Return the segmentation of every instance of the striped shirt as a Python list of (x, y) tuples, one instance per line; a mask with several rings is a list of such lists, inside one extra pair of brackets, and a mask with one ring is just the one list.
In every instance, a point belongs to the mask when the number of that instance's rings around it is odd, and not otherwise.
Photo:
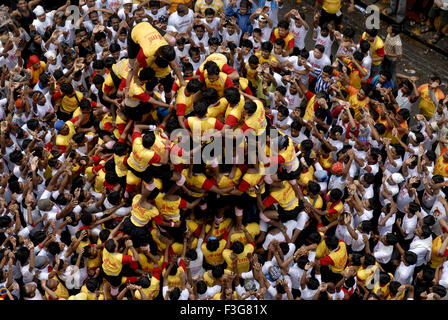
[(217, 14), (224, 11), (224, 2), (223, 4), (222, 0), (213, 0), (211, 4), (208, 4), (204, 1), (206, 0), (198, 0), (195, 5), (194, 10), (197, 13), (205, 14), (204, 13), (207, 8), (210, 8), (214, 10), (215, 12), (215, 14)]
[(327, 82), (322, 79), (322, 75), (320, 74), (316, 82), (315, 89), (315, 93), (317, 93), (321, 91), (327, 92), (330, 86), (334, 81), (333, 76), (330, 81)]

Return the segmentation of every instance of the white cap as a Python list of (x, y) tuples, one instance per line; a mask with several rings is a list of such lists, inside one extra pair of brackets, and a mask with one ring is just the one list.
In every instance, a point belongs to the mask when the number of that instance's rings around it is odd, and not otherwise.
[(414, 140), (416, 140), (416, 136), (414, 132), (410, 132), (408, 135), (408, 137)]
[(134, 2), (131, 0), (123, 0), (123, 5), (126, 4), (131, 4)]
[(47, 51), (44, 55), (47, 59), (51, 57), (53, 59), (57, 58), (56, 57), (56, 52), (54, 50), (51, 50)]
[(37, 17), (38, 16), (39, 16), (45, 13), (45, 12), (42, 6), (38, 5), (38, 7), (37, 5), (33, 11)]
[(435, 131), (439, 130), (439, 129), (438, 125), (436, 121), (435, 121), (431, 123), (430, 124), (431, 128)]
[(399, 184), (404, 181), (404, 176), (403, 178), (402, 174), (398, 173), (393, 173), (392, 176), (392, 181), (393, 179), (394, 183)]

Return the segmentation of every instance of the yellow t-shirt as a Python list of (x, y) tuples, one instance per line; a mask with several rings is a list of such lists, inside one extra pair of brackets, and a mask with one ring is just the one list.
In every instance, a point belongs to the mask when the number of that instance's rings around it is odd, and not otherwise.
[[(236, 260), (237, 268), (239, 273), (248, 272), (250, 268), (250, 263), (249, 259), (247, 255), (254, 252), (254, 245), (253, 243), (249, 243), (244, 246), (244, 250), (241, 254), (237, 254), (237, 262)], [(231, 258), (231, 255), (233, 251), (229, 249), (225, 249), (222, 254), (223, 257), (227, 264), (227, 269), (232, 270), (233, 270), (233, 262)]]
[(222, 254), (225, 248), (227, 241), (223, 239), (222, 238), (219, 242), (219, 246), (217, 250), (212, 252), (207, 249), (206, 242), (204, 242), (201, 246), (202, 251), (203, 253), (204, 259), (208, 264), (212, 265), (216, 265), (223, 264), (225, 260)]

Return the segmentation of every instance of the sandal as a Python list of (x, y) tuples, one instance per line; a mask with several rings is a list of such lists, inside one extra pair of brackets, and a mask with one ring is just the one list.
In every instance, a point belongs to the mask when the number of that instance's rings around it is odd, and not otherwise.
[(423, 26), (420, 30), (420, 33), (426, 33), (432, 30), (433, 28), (433, 27), (429, 25), (425, 25), (427, 26)]
[(441, 32), (437, 32), (437, 34), (436, 32), (432, 40), (431, 41), (432, 44), (436, 44), (441, 38), (442, 37), (442, 33)]

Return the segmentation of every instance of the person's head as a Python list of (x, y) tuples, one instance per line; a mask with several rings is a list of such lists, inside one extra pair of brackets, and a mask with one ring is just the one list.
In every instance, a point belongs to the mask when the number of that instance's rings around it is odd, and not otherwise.
[(290, 132), (292, 137), (298, 137), (302, 128), (302, 126), (298, 120), (293, 120), (293, 121), (290, 126)]
[(184, 62), (186, 63), (182, 63), (182, 70), (184, 78), (192, 77), (194, 72), (194, 68), (192, 64), (189, 62)]
[(379, 282), (380, 286), (384, 286), (391, 282), (391, 277), (388, 273), (384, 272), (381, 271), (380, 273)]
[(257, 108), (257, 106), (255, 102), (251, 100), (248, 100), (245, 102), (243, 114), (251, 116), (252, 115), (256, 112)]
[(208, 41), (208, 44), (210, 53), (212, 53), (216, 52), (220, 44), (220, 40), (216, 37), (210, 37)]
[(105, 249), (110, 253), (114, 253), (117, 249), (118, 245), (116, 240), (114, 239), (110, 239), (105, 242)]
[(157, 14), (159, 9), (160, 9), (160, 1), (155, 0), (151, 0), (149, 4), (149, 7), (152, 14), (155, 15)]
[(362, 88), (358, 91), (357, 96), (358, 100), (363, 100), (369, 95), (373, 88), (374, 87), (370, 84), (366, 84), (361, 87)]
[(325, 51), (325, 47), (322, 45), (321, 44), (317, 44), (314, 49), (313, 54), (314, 52), (314, 57), (317, 59), (321, 59), (323, 56)]
[(218, 102), (219, 100), (219, 95), (216, 89), (214, 88), (206, 88), (202, 93), (202, 99), (207, 102), (208, 105), (212, 105)]
[(333, 202), (339, 201), (342, 197), (343, 196), (343, 192), (339, 189), (337, 188), (335, 188), (330, 191), (329, 198), (330, 201)]
[(219, 247), (219, 240), (215, 237), (211, 237), (209, 238), (208, 239), (206, 245), (208, 251), (212, 252), (216, 251)]
[(208, 103), (202, 99), (194, 104), (193, 109), (194, 112), (197, 117), (202, 118), (206, 116), (208, 108)]
[(168, 63), (174, 61), (176, 57), (176, 55), (174, 47), (170, 45), (162, 45), (157, 51), (157, 56), (162, 59), (166, 61)]
[(138, 74), (139, 79), (144, 83), (147, 83), (155, 77), (155, 73), (154, 69), (148, 67), (140, 70)]
[(401, 30), (400, 25), (394, 24), (387, 26), (387, 33), (392, 37), (394, 37), (400, 34)]
[(391, 75), (390, 71), (386, 70), (382, 70), (381, 72), (380, 70), (380, 75), (378, 80), (380, 84), (384, 84), (390, 80), (392, 75)]
[(267, 41), (265, 42), (263, 42), (260, 47), (261, 51), (261, 55), (264, 59), (268, 59), (271, 53), (273, 48), (273, 44), (271, 42)]
[(257, 43), (260, 43), (262, 35), (262, 30), (259, 28), (254, 28), (253, 31), (252, 35), (254, 39)]
[(169, 295), (169, 299), (173, 301), (175, 301), (179, 300), (181, 292), (179, 288), (180, 287), (175, 287), (171, 290), (173, 291), (170, 291)]
[(211, 270), (212, 270), (212, 275), (215, 279), (219, 279), (223, 276), (224, 272), (224, 269), (222, 265), (215, 265), (217, 266), (213, 266)]
[(432, 75), (434, 76), (431, 76), (430, 80), (430, 84), (433, 85), (440, 86), (441, 82), (441, 78), (437, 75)]
[(186, 89), (189, 94), (192, 94), (197, 92), (202, 88), (202, 84), (199, 79), (193, 78), (195, 79), (191, 79), (187, 84)]
[(423, 226), (419, 227), (416, 228), (414, 232), (420, 239), (425, 239), (431, 236), (432, 234), (431, 228), (427, 225), (424, 224)]
[(179, 4), (177, 8), (177, 14), (181, 17), (186, 16), (184, 15), (188, 14), (189, 9), (188, 8), (185, 4)]
[(285, 41), (283, 39), (279, 38), (274, 41), (274, 45), (273, 50), (274, 48), (274, 54), (275, 54), (279, 56), (283, 54), (283, 50), (285, 45)]
[(212, 8), (208, 8), (204, 10), (205, 19), (207, 23), (211, 23), (214, 19), (216, 11)]
[(281, 106), (278, 107), (278, 112), (277, 119), (280, 121), (284, 121), (289, 115), (289, 109), (286, 107), (281, 105)]
[(237, 240), (235, 241), (234, 241), (230, 247), (230, 248), (234, 253), (238, 255), (244, 251), (244, 244)]
[(325, 243), (329, 250), (335, 250), (338, 246), (338, 239), (334, 236), (327, 236), (325, 239)]
[(190, 57), (194, 63), (198, 63), (200, 61), (201, 57), (200, 51), (198, 47), (190, 47), (189, 51), (188, 52)]
[(196, 289), (199, 295), (200, 294), (204, 294), (207, 290), (207, 285), (205, 281), (204, 280), (200, 280), (196, 282)]
[(324, 23), (321, 28), (320, 31), (320, 32), (322, 36), (322, 37), (326, 37), (328, 36), (330, 32), (329, 23)]
[(413, 265), (417, 263), (417, 256), (414, 252), (410, 251), (405, 251), (405, 252), (402, 257), (402, 259), (403, 263), (407, 266)]
[(390, 246), (394, 246), (398, 241), (398, 239), (396, 235), (392, 233), (387, 233), (387, 234), (382, 237), (384, 237), (384, 241), (383, 241), (386, 245)]
[(378, 34), (378, 29), (372, 28), (370, 28), (366, 30), (366, 40), (370, 42), (373, 42)]
[(240, 4), (239, 11), (241, 15), (245, 15), (247, 14), (249, 9), (251, 5), (249, 1), (247, 0), (241, 0)]
[(278, 23), (278, 33), (281, 38), (285, 38), (289, 32), (289, 22), (286, 20), (280, 20)]
[(205, 33), (205, 27), (201, 24), (197, 24), (199, 25), (195, 25), (194, 24), (193, 29), (195, 33), (198, 38), (198, 39), (202, 39)]
[(229, 103), (233, 106), (239, 103), (241, 98), (241, 95), (239, 90), (238, 89), (234, 87), (229, 87), (231, 88), (225, 88), (224, 91), (224, 96)]
[(254, 70), (257, 69), (257, 68), (259, 64), (259, 58), (255, 55), (251, 55), (248, 60), (249, 65), (250, 69)]
[(342, 36), (343, 42), (352, 42), (354, 38), (355, 34), (355, 30), (350, 26), (345, 26), (342, 31), (343, 37)]

